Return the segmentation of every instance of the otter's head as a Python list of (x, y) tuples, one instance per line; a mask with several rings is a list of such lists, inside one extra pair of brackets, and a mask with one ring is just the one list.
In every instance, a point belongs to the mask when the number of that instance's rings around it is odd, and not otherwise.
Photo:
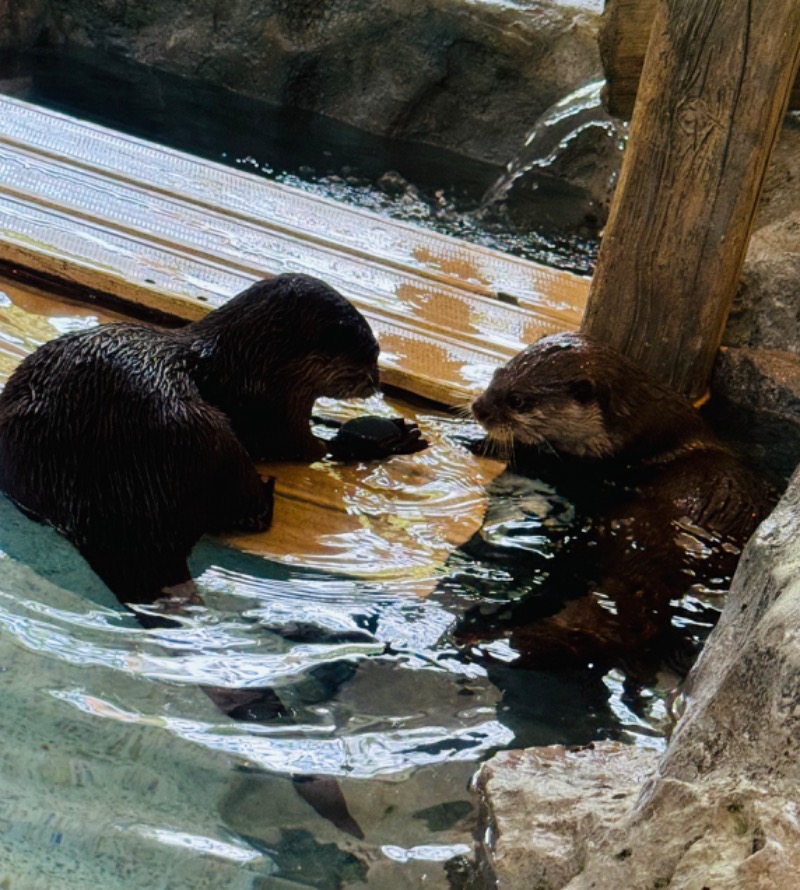
[(263, 397), (265, 401), (309, 406), (320, 396), (339, 398), (365, 397), (376, 392), (379, 377), (377, 362), (379, 346), (365, 319), (347, 299), (321, 280), (303, 274), (283, 274), (255, 284), (192, 326), (191, 337), (195, 350), (207, 358), (206, 375), (237, 397), (244, 393)]
[[(643, 372), (615, 350), (578, 333), (570, 333), (545, 337), (523, 351), (495, 372), (488, 388), (471, 405), (473, 416), (500, 446), (527, 445), (542, 446), (564, 455), (601, 459), (616, 456), (636, 438), (641, 405), (637, 389), (643, 382)], [(649, 393), (656, 383), (644, 383), (645, 392)]]

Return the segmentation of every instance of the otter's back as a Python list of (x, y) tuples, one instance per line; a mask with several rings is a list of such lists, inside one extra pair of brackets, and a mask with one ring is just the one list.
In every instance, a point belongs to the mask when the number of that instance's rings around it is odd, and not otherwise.
[(146, 503), (152, 493), (147, 478), (135, 485), (137, 474), (159, 466), (168, 476), (177, 460), (176, 450), (184, 446), (181, 421), (199, 400), (189, 372), (190, 357), (185, 348), (164, 333), (132, 324), (116, 324), (64, 336), (45, 344), (22, 362), (0, 395), (0, 487), (24, 509), (56, 526), (79, 543), (87, 523), (114, 525), (120, 516), (144, 513), (154, 505)]

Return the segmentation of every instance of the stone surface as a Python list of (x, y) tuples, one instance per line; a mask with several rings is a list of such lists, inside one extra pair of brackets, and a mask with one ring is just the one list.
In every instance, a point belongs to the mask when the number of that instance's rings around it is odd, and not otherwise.
[(657, 755), (651, 750), (639, 749), (614, 742), (605, 742), (580, 749), (571, 749), (560, 746), (501, 752), (481, 768), (478, 783), (484, 807), (483, 820), (487, 829), (481, 858), (488, 863), (499, 888), (521, 888), (537, 890), (565, 885), (584, 865), (589, 839), (600, 833), (628, 810), (634, 801), (642, 780), (653, 769)]
[(782, 351), (727, 347), (720, 350), (711, 384), (712, 399), (706, 411), (712, 423), (734, 441), (759, 465), (778, 479), (787, 479), (800, 463), (800, 355)]
[(755, 231), (751, 240), (740, 283), (722, 342), (732, 348), (722, 351), (716, 365), (712, 382), (712, 412), (716, 414), (721, 427), (740, 441), (751, 456), (777, 476), (787, 478), (800, 460), (800, 213), (796, 209), (800, 204), (800, 128), (796, 115), (790, 115), (780, 136), (766, 180)]
[(794, 212), (783, 219), (756, 230), (751, 240), (739, 288), (725, 332), (724, 343), (730, 346), (744, 346), (800, 352), (800, 212)]
[(279, 104), (312, 110), (373, 132), (444, 146), (466, 155), (500, 163), (507, 161), (535, 120), (550, 104), (601, 74), (596, 34), (599, 15), (590, 9), (539, 0), (249, 0), (227, 5), (211, 0), (154, 0), (133, 4), (125, 0), (88, 3), (84, 0), (52, 0), (49, 10), (47, 39), (113, 54)]
[(765, 181), (759, 206), (756, 228), (762, 228), (785, 218), (797, 209), (800, 196), (800, 111), (787, 115), (779, 138), (776, 144)]
[(731, 311), (723, 341), (727, 345), (766, 349), (777, 349), (800, 353), (800, 212), (796, 211), (800, 203), (800, 126), (796, 115), (790, 115), (780, 135), (766, 179), (758, 215), (745, 263), (740, 286)]
[[(5, 54), (10, 50), (24, 50), (29, 48), (41, 33), (46, 21), (45, 17), (48, 0), (0, 0), (0, 52)], [(0, 77), (3, 77), (2, 68), (4, 59), (0, 58)]]
[(777, 350), (755, 350), (735, 348), (723, 348), (717, 368), (718, 395), (728, 398), (737, 398), (759, 406), (763, 411), (794, 416), (800, 424), (800, 356)]
[(724, 344), (800, 352), (800, 212), (794, 211), (784, 218), (756, 230), (751, 240), (738, 292), (733, 305), (724, 337)]
[[(620, 754), (604, 777), (589, 759), (574, 758), (563, 782), (550, 784), (543, 769), (531, 770), (523, 783), (514, 767), (503, 779), (517, 788), (506, 789), (496, 773), (509, 767), (496, 757), (484, 768), (486, 808), (503, 831), (499, 838), (507, 848), (495, 844), (495, 863), (499, 887), (523, 890), (651, 890), (668, 887), (672, 890), (795, 890), (800, 872), (800, 806), (796, 792), (800, 773), (800, 529), (800, 478), (797, 474), (779, 505), (747, 545), (719, 623), (685, 685), (686, 708), (666, 751), (630, 809), (614, 814), (613, 803), (617, 793), (625, 805), (645, 764)], [(549, 860), (557, 863), (534, 881), (533, 863)], [(515, 834), (530, 850), (508, 848)], [(521, 861), (528, 872), (504, 867)], [(585, 798), (570, 787), (593, 789)], [(584, 806), (599, 816), (583, 817)], [(533, 829), (544, 824), (544, 835)]]

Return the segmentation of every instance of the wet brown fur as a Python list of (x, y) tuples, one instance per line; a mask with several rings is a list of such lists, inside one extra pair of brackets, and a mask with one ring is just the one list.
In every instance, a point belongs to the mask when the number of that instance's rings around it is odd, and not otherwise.
[(0, 395), (0, 488), (26, 513), (55, 527), (72, 541), (103, 580), (125, 602), (152, 602), (166, 589), (189, 581), (188, 554), (202, 533), (227, 529), (265, 529), (272, 519), (272, 485), (261, 481), (252, 461), (263, 458), (311, 460), (326, 451), (310, 431), (310, 410), (317, 397), (362, 397), (376, 390), (378, 346), (365, 320), (349, 302), (323, 282), (305, 275), (282, 275), (253, 285), (201, 320), (176, 331), (163, 331), (131, 323), (112, 324), (58, 338), (43, 345), (21, 363)]
[[(560, 588), (569, 601), (555, 614), (530, 622), (531, 608), (516, 608), (510, 633), (524, 661), (539, 664), (601, 660), (610, 656), (624, 657), (665, 631), (670, 621), (670, 602), (707, 577), (731, 577), (741, 548), (773, 504), (769, 489), (715, 434), (687, 399), (657, 382), (615, 350), (578, 333), (545, 337), (496, 371), (488, 389), (472, 403), (473, 415), (505, 449), (511, 444), (517, 469), (535, 475), (545, 475), (576, 502), (584, 526), (556, 558), (548, 582), (550, 590)], [(575, 583), (576, 566), (581, 566), (581, 580)]]

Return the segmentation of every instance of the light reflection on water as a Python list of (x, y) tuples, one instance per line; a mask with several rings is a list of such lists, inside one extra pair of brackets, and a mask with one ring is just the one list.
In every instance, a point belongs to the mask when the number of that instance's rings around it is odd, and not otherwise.
[[(575, 519), (572, 506), (543, 483), (507, 473), (492, 481), (489, 508), (479, 533), (444, 563), (437, 556), (451, 551), (446, 535), (431, 532), (434, 511), (442, 528), (483, 506), (483, 485), (444, 455), (456, 456), (443, 445), (413, 458), (401, 472), (384, 463), (363, 467), (356, 482), (335, 478), (358, 528), (347, 534), (330, 533), (325, 554), (282, 563), (203, 539), (190, 560), (206, 604), (174, 617), (176, 627), (145, 630), (114, 599), (64, 539), (27, 519), (0, 497), (0, 668), (4, 679), (3, 767), (0, 773), (0, 818), (15, 873), (32, 888), (235, 887), (387, 887), (448, 886), (443, 863), (471, 847), (474, 812), (468, 784), (480, 761), (499, 747), (584, 742), (610, 736), (661, 748), (674, 678), (664, 677), (634, 698), (622, 672), (520, 670), (507, 640), (488, 641), (479, 654), (457, 643), (453, 628), (476, 603), (493, 607), (537, 592), (558, 539)], [(60, 330), (60, 316), (24, 314), (10, 300), (0, 306), (5, 325), (18, 328), (21, 353)], [(707, 630), (713, 620), (714, 592), (698, 590), (677, 609), (674, 624), (691, 632)], [(474, 438), (475, 426), (461, 420), (423, 415), (421, 423), (442, 441)], [(323, 789), (335, 813), (319, 814), (298, 789), (298, 776), (331, 780)], [(365, 838), (338, 827), (335, 787)], [(229, 717), (220, 704), (235, 691), (258, 694)], [(318, 467), (304, 484), (300, 470), (292, 483), (315, 485), (335, 468)], [(395, 508), (400, 538), (385, 523), (387, 497)], [(322, 404), (325, 412), (346, 416), (353, 406)], [(378, 399), (367, 410), (389, 410)]]
[[(126, 841), (111, 859), (136, 875), (104, 886), (142, 887), (141, 845), (160, 850), (147, 861), (168, 862), (177, 876), (200, 857), (213, 859), (215, 880), (235, 864), (261, 875), (285, 876), (295, 854), (303, 861), (296, 886), (332, 887), (314, 876), (314, 868), (365, 879), (370, 886), (417, 886), (423, 865), (432, 885), (446, 887), (442, 862), (469, 849), (472, 820), (461, 817), (433, 829), (413, 814), (421, 810), (420, 783), (424, 783), (426, 807), (447, 812), (457, 803), (470, 813), (469, 777), (483, 758), (498, 748), (516, 744), (579, 743), (611, 735), (658, 747), (668, 716), (664, 689), (648, 691), (642, 707), (632, 710), (623, 676), (613, 672), (604, 678), (516, 670), (503, 664), (502, 643), (495, 643), (492, 667), (459, 650), (449, 636), (459, 616), (475, 602), (476, 585), (509, 590), (517, 581), (502, 565), (456, 553), (426, 599), (392, 580), (372, 581), (278, 565), (203, 540), (192, 558), (206, 603), (185, 613), (176, 627), (146, 631), (119, 609), (68, 544), (51, 531), (29, 522), (4, 500), (0, 504), (0, 665), (6, 669), (7, 713), (15, 714), (14, 769), (30, 777), (23, 796), (34, 809), (52, 794), (57, 801), (97, 772), (83, 806), (115, 809), (120, 782), (103, 772), (110, 764), (133, 775), (168, 758), (170, 780), (182, 787), (195, 769), (214, 777), (188, 808), (180, 794), (163, 801), (157, 814), (149, 813), (138, 779), (130, 819), (112, 818), (99, 835), (120, 834)], [(571, 521), (571, 508), (541, 483), (508, 474), (497, 480), (482, 536), (491, 546), (546, 563), (553, 533)], [(312, 810), (292, 789), (296, 775), (335, 776), (366, 837), (358, 843)], [(256, 721), (233, 720), (221, 712), (202, 688), (266, 689), (282, 706)], [(87, 828), (79, 809), (59, 822), (61, 835), (76, 839)], [(248, 799), (254, 786), (263, 790), (261, 809), (245, 818), (237, 803)], [(699, 602), (687, 606), (682, 620), (701, 622), (709, 617)], [(52, 771), (65, 771), (66, 785), (52, 788)], [(25, 841), (15, 845), (15, 860), (25, 867)], [(49, 745), (46, 770), (37, 760), (43, 744)], [(173, 886), (204, 886), (179, 876)], [(19, 810), (10, 804), (6, 817), (19, 821)], [(388, 787), (393, 803), (383, 810)], [(184, 872), (199, 880), (193, 864)]]

